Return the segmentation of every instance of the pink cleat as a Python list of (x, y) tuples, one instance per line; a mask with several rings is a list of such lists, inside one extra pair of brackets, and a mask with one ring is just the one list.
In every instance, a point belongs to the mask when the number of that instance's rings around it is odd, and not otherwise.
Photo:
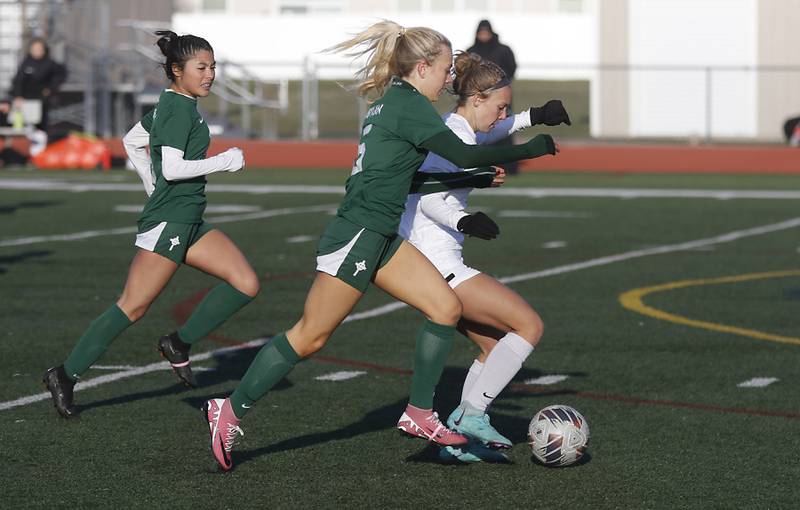
[(210, 429), (211, 443), (212, 451), (217, 461), (225, 472), (229, 470), (233, 467), (231, 459), (231, 451), (237, 434), (244, 436), (244, 433), (239, 426), (239, 420), (234, 414), (229, 399), (211, 399), (204, 403), (203, 410)]
[(407, 434), (415, 437), (419, 437), (443, 446), (457, 446), (468, 444), (468, 439), (464, 436), (447, 428), (439, 419), (438, 414), (429, 409), (423, 410), (409, 404), (397, 424), (397, 428), (401, 431)]

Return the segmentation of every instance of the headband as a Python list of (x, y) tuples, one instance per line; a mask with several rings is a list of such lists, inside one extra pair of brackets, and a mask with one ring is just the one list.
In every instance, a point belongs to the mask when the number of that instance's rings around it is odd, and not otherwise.
[(504, 74), (502, 78), (494, 85), (483, 91), (481, 93), (485, 93), (493, 91), (510, 85), (511, 83), (509, 79)]

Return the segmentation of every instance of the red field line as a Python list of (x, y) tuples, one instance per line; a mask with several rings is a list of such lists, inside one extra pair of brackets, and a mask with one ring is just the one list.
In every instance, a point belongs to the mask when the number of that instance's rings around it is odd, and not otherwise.
[[(769, 174), (800, 174), (800, 150), (782, 146), (756, 145), (706, 145), (698, 146), (671, 144), (622, 144), (565, 142), (560, 144), (561, 153), (555, 157), (547, 156), (522, 162), (521, 167), (524, 171), (576, 171), (626, 173), (746, 173)], [(213, 139), (209, 153), (213, 154), (233, 146), (239, 146), (244, 150), (248, 167), (323, 168), (339, 169), (351, 167), (356, 153), (357, 145), (356, 140), (303, 142), (295, 141), (267, 141), (224, 139)], [(112, 152), (119, 157), (124, 156), (121, 144), (118, 140), (111, 140)]]

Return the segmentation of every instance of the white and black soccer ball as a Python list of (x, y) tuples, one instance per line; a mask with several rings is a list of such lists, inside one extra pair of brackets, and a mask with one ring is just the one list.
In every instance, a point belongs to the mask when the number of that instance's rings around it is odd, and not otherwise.
[(554, 467), (561, 467), (573, 464), (579, 460), (586, 452), (589, 443), (590, 433), (587, 421), (579, 412), (570, 406), (562, 405), (550, 405), (536, 413), (529, 425), (529, 439), (534, 457), (545, 466)]

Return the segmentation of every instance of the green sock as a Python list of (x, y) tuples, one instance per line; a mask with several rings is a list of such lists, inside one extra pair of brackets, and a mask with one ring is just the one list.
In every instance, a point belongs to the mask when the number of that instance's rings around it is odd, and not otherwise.
[(122, 310), (115, 304), (94, 320), (75, 346), (64, 364), (64, 368), (67, 374), (71, 379), (76, 380), (98, 359), (99, 359), (113, 340), (132, 324), (132, 323)]
[(287, 375), (301, 358), (294, 350), (289, 343), (285, 333), (281, 333), (264, 346), (260, 350), (237, 387), (231, 395), (230, 400), (234, 414), (239, 418), (243, 417), (254, 402), (258, 400)]
[(178, 331), (179, 339), (188, 344), (192, 344), (203, 338), (218, 327), (240, 309), (252, 301), (253, 297), (244, 294), (227, 283), (221, 283), (212, 289), (197, 306), (187, 321)]
[(412, 377), (411, 390), (409, 404), (421, 409), (432, 409), (434, 393), (444, 368), (445, 362), (453, 342), (455, 326), (437, 324), (426, 319), (419, 332), (416, 343), (414, 371)]

